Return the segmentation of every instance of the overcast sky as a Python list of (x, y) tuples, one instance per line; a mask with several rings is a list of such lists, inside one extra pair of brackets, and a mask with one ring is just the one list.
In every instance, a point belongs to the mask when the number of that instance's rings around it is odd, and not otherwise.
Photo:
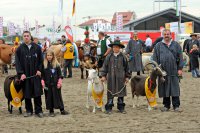
[[(97, 17), (101, 17), (110, 20), (115, 12), (120, 11), (135, 11), (138, 19), (139, 18), (153, 13), (153, 0), (76, 0), (76, 15), (72, 18), (72, 4), (73, 0), (64, 0), (63, 10), (64, 16), (64, 21), (66, 24), (66, 17), (70, 17), (72, 20), (72, 25), (77, 25), (87, 20), (82, 18), (88, 16)], [(24, 17), (33, 25), (34, 25), (36, 18), (39, 22), (39, 24), (52, 25), (52, 19), (54, 15), (57, 23), (61, 23), (61, 17), (58, 17), (58, 0), (0, 0), (0, 16), (4, 16), (4, 24), (10, 21), (21, 25)], [(185, 6), (182, 10), (193, 15), (200, 17), (200, 0), (182, 0), (182, 5)], [(175, 6), (173, 3), (161, 3), (160, 10), (168, 8)], [(155, 11), (158, 11), (159, 9), (158, 3), (155, 3)]]

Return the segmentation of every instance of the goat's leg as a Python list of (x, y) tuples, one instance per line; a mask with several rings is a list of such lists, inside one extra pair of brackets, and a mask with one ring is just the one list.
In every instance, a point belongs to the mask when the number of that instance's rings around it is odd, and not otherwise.
[(134, 108), (135, 108), (134, 95), (133, 93), (132, 98), (133, 109)]
[(103, 112), (105, 112), (105, 107), (106, 106), (102, 105), (101, 110)]
[(88, 78), (88, 74), (89, 76), (87, 69), (86, 71), (86, 79)]
[(88, 93), (87, 94), (87, 99), (86, 108), (89, 109), (89, 99), (90, 97)]
[(8, 112), (10, 112), (11, 114), (10, 102), (8, 99)]
[(139, 96), (137, 96), (136, 106), (139, 107)]
[(22, 107), (19, 107), (19, 113), (22, 114)]
[(80, 67), (81, 71), (81, 79), (84, 79), (84, 75), (83, 74), (84, 68), (81, 66), (80, 65), (81, 69)]
[(13, 106), (11, 105), (10, 115), (11, 113), (12, 115)]
[(96, 106), (94, 104), (93, 109), (93, 113), (96, 113)]
[(147, 99), (148, 107), (148, 111), (151, 111), (152, 109), (152, 108), (149, 103)]

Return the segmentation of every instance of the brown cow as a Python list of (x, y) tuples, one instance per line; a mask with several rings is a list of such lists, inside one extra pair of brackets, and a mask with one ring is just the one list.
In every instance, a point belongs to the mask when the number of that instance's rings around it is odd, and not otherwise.
[[(13, 53), (12, 48), (12, 46), (4, 44), (1, 44), (0, 47), (0, 68), (2, 68), (2, 65), (9, 64), (11, 63)], [(0, 74), (1, 76), (2, 74), (2, 70)]]
[(51, 45), (49, 49), (53, 51), (54, 51), (54, 53), (57, 59), (61, 66), (63, 65), (63, 51), (62, 53), (61, 48), (64, 46), (62, 44), (59, 44), (55, 45)]

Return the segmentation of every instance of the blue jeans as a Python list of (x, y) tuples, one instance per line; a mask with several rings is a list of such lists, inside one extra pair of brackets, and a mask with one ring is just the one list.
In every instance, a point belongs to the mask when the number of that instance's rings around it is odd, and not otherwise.
[(194, 69), (190, 71), (192, 71), (192, 76), (196, 78), (196, 77), (200, 77), (199, 69), (197, 68)]

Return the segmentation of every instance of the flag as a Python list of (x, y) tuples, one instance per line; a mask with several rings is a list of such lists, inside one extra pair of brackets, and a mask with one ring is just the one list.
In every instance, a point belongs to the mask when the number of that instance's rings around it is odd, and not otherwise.
[(65, 26), (65, 31), (68, 39), (72, 42), (73, 42), (73, 34), (72, 30), (70, 26)]
[(3, 17), (0, 17), (0, 37), (3, 37)]
[(63, 0), (59, 0), (58, 9), (58, 16), (61, 16), (63, 11)]
[(176, 0), (176, 16), (179, 16), (180, 14), (181, 2), (181, 0)]
[(75, 0), (73, 0), (73, 5), (72, 16), (75, 14), (75, 5), (76, 7), (75, 3), (76, 4)]

